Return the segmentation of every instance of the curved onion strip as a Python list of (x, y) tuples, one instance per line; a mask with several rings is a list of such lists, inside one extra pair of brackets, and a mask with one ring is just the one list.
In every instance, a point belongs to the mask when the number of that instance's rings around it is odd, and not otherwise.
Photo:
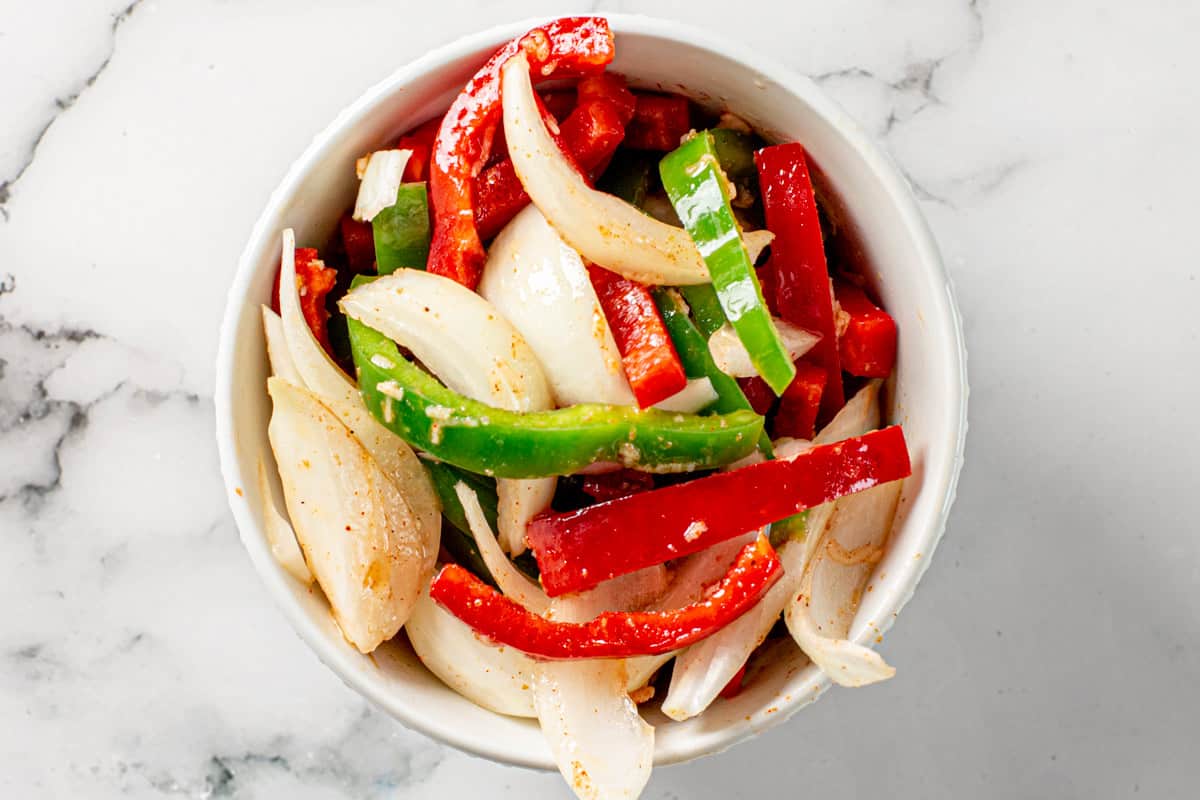
[(748, 252), (749, 258), (752, 264), (756, 262), (764, 249), (772, 242), (775, 237), (773, 233), (764, 229), (747, 231), (742, 234), (743, 241)]
[(528, 656), (513, 648), (485, 643), (468, 626), (430, 599), (426, 585), (405, 626), (405, 631), (414, 650), (425, 666), (448, 686), (479, 706), (504, 715), (533, 718), (537, 716), (533, 703), (532, 684), (535, 664)]
[(369, 222), (381, 211), (396, 204), (398, 191), (402, 181), (404, 172), (412, 152), (411, 150), (385, 150), (373, 152), (369, 155), (356, 198), (356, 204), (352, 215), (355, 220)]
[[(737, 378), (753, 377), (758, 374), (744, 345), (730, 324), (726, 323), (713, 333), (708, 342), (709, 350), (717, 367), (730, 376)], [(820, 336), (786, 322), (773, 316), (772, 320), (790, 356), (793, 361), (805, 354), (820, 341)]]
[(717, 400), (718, 396), (708, 377), (689, 379), (684, 389), (656, 404), (652, 407), (665, 411), (681, 413), (697, 413), (710, 405)]
[(260, 458), (257, 471), (258, 487), (262, 499), (265, 534), (275, 558), (292, 577), (306, 585), (312, 584), (314, 578), (305, 561), (292, 526), (280, 511), (274, 488), (269, 481), (265, 464)]
[[(400, 270), (349, 292), (338, 304), (347, 315), (366, 324), (404, 346), (451, 389), (479, 401), (517, 412), (552, 408), (552, 397), (539, 361), (518, 331), (485, 299), (449, 278), (416, 270)], [(524, 533), (529, 520), (549, 506), (556, 484), (555, 477), (519, 481), (498, 480), (500, 537), (502, 546), (515, 556), (524, 550)]]
[(562, 240), (536, 207), (530, 206), (519, 213), (503, 230), (491, 245), (478, 291), (521, 333), (538, 359), (559, 405), (564, 406), (587, 402), (632, 405), (636, 402), (623, 370), (621, 356), (580, 255)]
[(267, 433), (276, 459), (290, 518), (306, 560), (329, 602), (334, 616), (347, 640), (365, 654), (396, 634), (408, 617), (422, 589), (429, 583), (436, 554), (436, 539), (432, 547), (398, 488), (347, 427), (311, 392), (274, 377), (267, 381), (274, 408)]
[[(821, 539), (833, 509), (833, 504), (823, 504), (808, 511), (805, 540), (787, 540), (777, 550), (785, 572), (783, 577), (768, 591), (754, 608), (714, 635), (690, 647), (677, 658), (670, 688), (662, 706), (664, 713), (675, 720), (684, 720), (704, 712), (764, 639), (785, 608), (799, 591), (812, 550)], [(812, 445), (840, 441), (876, 428), (880, 419), (878, 399), (879, 384), (876, 380), (864, 387), (809, 444), (798, 440), (776, 456), (793, 458)]]
[(296, 367), (288, 347), (281, 318), (271, 309), (263, 304), (261, 309), (268, 359), (272, 374), (298, 386), (304, 386), (304, 381)]
[(687, 285), (711, 281), (703, 260), (686, 231), (656, 220), (615, 196), (592, 189), (566, 159), (546, 129), (538, 109), (529, 74), (528, 62), (522, 53), (511, 58), (501, 70), (504, 130), (512, 163), (524, 189), (541, 212), (567, 242), (587, 260), (646, 285)]
[(536, 614), (544, 614), (549, 608), (550, 600), (540, 587), (517, 569), (502, 551), (485, 517), (477, 496), (464, 482), (458, 482), (455, 489), (477, 546), (484, 561), (501, 592)]

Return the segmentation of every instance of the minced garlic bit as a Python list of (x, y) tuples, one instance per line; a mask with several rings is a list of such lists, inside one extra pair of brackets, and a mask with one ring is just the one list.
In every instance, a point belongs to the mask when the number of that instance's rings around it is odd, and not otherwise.
[(706, 523), (697, 520), (690, 523), (683, 533), (684, 540), (690, 543), (695, 541), (701, 537), (708, 529)]
[(383, 421), (388, 424), (392, 423), (394, 420), (394, 412), (393, 399), (386, 395), (384, 398), (382, 414), (383, 416)]
[(394, 362), (382, 355), (377, 353), (372, 355), (370, 359), (372, 364), (382, 369), (392, 369), (396, 366)]
[(404, 396), (404, 389), (395, 381), (381, 381), (376, 386), (377, 391), (389, 398), (399, 401), (403, 400)]
[(445, 406), (437, 405), (431, 405), (425, 408), (425, 415), (431, 419), (443, 421), (449, 420), (453, 414), (453, 409)]
[(630, 466), (637, 464), (640, 458), (640, 452), (636, 445), (631, 442), (624, 442), (619, 446), (618, 454), (623, 465)]

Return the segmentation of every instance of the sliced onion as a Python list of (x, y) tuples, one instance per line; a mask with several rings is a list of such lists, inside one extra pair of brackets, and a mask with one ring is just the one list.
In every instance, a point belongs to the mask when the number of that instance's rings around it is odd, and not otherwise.
[(773, 233), (765, 229), (758, 229), (760, 230), (747, 231), (742, 234), (743, 241), (746, 247), (751, 263), (755, 263), (758, 259), (764, 249), (772, 242), (775, 237)]
[[(753, 364), (749, 353), (730, 324), (726, 323), (713, 333), (708, 342), (710, 352), (717, 367), (730, 376), (737, 378), (753, 377), (758, 374)], [(820, 335), (812, 333), (777, 318), (772, 318), (778, 332), (793, 361), (805, 354), (821, 339)]]
[(305, 386), (304, 382), (293, 360), (286, 341), (281, 318), (272, 310), (264, 305), (261, 310), (268, 357), (272, 374), (298, 386)]
[[(822, 538), (834, 505), (824, 504), (808, 511), (805, 537), (802, 541), (788, 540), (780, 545), (777, 552), (785, 570), (781, 579), (768, 591), (754, 608), (712, 636), (688, 648), (677, 658), (669, 691), (662, 705), (663, 712), (675, 720), (684, 720), (702, 713), (714, 700), (765, 638), (785, 608), (800, 589), (811, 551)], [(872, 382), (863, 388), (814, 439), (814, 443), (823, 444), (861, 435), (879, 425), (878, 382)], [(794, 458), (812, 445), (800, 440), (790, 440), (795, 442), (776, 456)]]
[(403, 175), (412, 152), (406, 149), (377, 151), (370, 154), (361, 180), (352, 217), (356, 220), (370, 222), (381, 211), (396, 204), (398, 191), (403, 179)]
[(312, 584), (314, 578), (305, 561), (292, 526), (280, 511), (274, 489), (269, 480), (264, 462), (260, 459), (258, 463), (258, 488), (262, 498), (265, 535), (275, 558), (291, 576), (305, 585)]
[(543, 614), (549, 609), (550, 601), (541, 587), (518, 570), (502, 551), (485, 517), (477, 496), (465, 483), (459, 482), (454, 486), (476, 544), (487, 567), (501, 592), (534, 613)]
[[(538, 359), (520, 334), (487, 300), (451, 279), (417, 270), (400, 270), (349, 292), (339, 303), (344, 312), (404, 346), (451, 389), (479, 401), (516, 412), (553, 408), (551, 393)], [(524, 533), (529, 520), (549, 506), (556, 484), (555, 477), (518, 481), (498, 480), (500, 503), (498, 521), (502, 546), (515, 555), (524, 551)]]
[(717, 400), (718, 396), (709, 378), (705, 377), (696, 379), (689, 379), (684, 389), (660, 402), (655, 404), (654, 408), (664, 411), (690, 414), (699, 412)]
[(505, 136), (515, 171), (533, 203), (566, 241), (587, 260), (646, 285), (686, 285), (710, 282), (708, 270), (687, 232), (649, 217), (637, 208), (612, 195), (590, 188), (563, 155), (542, 122), (529, 76), (529, 65), (523, 54), (516, 55), (502, 67), (502, 97)]
[(479, 706), (504, 715), (533, 718), (537, 716), (533, 703), (532, 687), (535, 664), (528, 656), (511, 647), (495, 646), (480, 640), (467, 625), (430, 599), (427, 587), (415, 605), (404, 629), (414, 650), (425, 666), (448, 686)]
[(396, 634), (408, 617), (422, 589), (430, 579), (437, 552), (393, 481), (387, 476), (351, 431), (314, 394), (278, 378), (269, 378), (267, 387), (274, 403), (268, 434), (276, 459), (290, 517), (306, 561), (330, 603), (334, 617), (348, 641), (365, 654)]
[(521, 333), (541, 364), (559, 406), (590, 402), (633, 406), (635, 399), (623, 370), (621, 356), (580, 255), (562, 240), (536, 207), (530, 206), (517, 215), (492, 243), (478, 291)]

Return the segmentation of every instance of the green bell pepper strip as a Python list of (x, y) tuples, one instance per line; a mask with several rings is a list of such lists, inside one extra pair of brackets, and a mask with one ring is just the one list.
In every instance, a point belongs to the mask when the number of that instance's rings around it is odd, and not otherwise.
[(709, 131), (712, 135), (715, 152), (721, 167), (729, 178), (739, 182), (757, 177), (757, 171), (754, 161), (754, 143), (751, 135), (740, 131), (724, 128), (715, 128)]
[[(598, 183), (597, 188), (611, 194), (639, 208), (644, 204), (650, 185), (653, 163), (644, 153), (623, 150), (618, 152)], [(751, 156), (751, 168), (753, 171), (753, 162)]]
[(603, 461), (651, 472), (686, 472), (717, 467), (740, 459), (753, 450), (763, 428), (763, 418), (747, 410), (721, 415), (697, 416), (628, 407), (587, 404), (549, 411), (517, 413), (495, 408), (459, 395), (401, 356), (394, 342), (352, 318), (349, 323), (351, 345), (364, 404), (379, 421), (410, 444), (454, 466), (490, 476), (506, 478), (530, 478), (573, 474), (596, 462)]
[(695, 243), (708, 268), (716, 293), (726, 317), (746, 348), (757, 371), (777, 395), (782, 394), (795, 375), (795, 367), (773, 323), (729, 201), (725, 177), (721, 174), (711, 132), (705, 131), (693, 137), (663, 159), (659, 167), (664, 187), (686, 229)]
[(680, 287), (680, 292), (690, 309), (697, 326), (706, 340), (725, 324), (727, 320), (715, 290), (711, 284), (701, 284), (693, 286)]
[(377, 271), (382, 275), (391, 273), (400, 268), (426, 269), (431, 239), (426, 183), (402, 183), (398, 190), (396, 203), (378, 213), (372, 221)]

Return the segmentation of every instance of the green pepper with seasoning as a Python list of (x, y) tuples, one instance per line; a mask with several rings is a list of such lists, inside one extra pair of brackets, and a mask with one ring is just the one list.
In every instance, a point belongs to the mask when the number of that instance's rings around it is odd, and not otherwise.
[(402, 183), (398, 189), (396, 203), (378, 213), (372, 221), (377, 271), (382, 275), (391, 273), (400, 268), (426, 269), (431, 239), (426, 183)]

